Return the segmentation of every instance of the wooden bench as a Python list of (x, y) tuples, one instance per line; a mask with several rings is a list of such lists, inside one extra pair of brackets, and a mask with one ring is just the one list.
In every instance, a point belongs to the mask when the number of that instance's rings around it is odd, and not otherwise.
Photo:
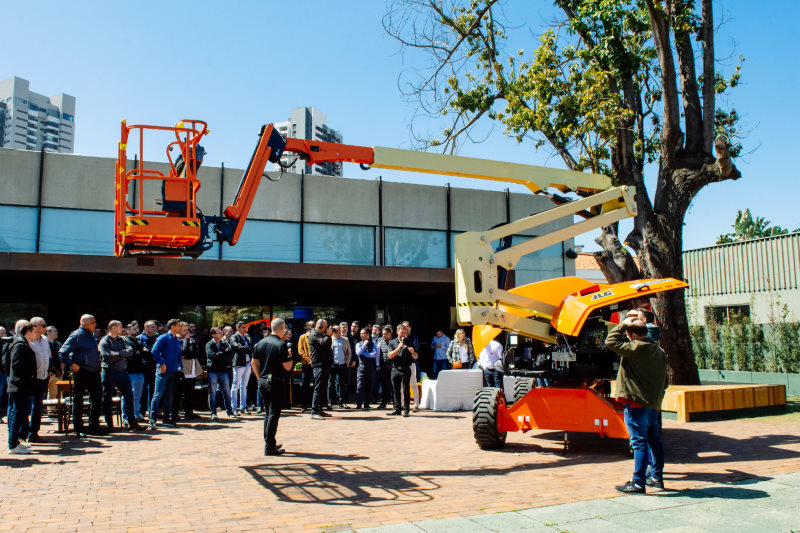
[[(664, 399), (662, 403), (662, 411), (676, 413), (677, 421), (684, 422), (718, 416), (725, 414), (734, 414), (741, 410), (743, 415), (746, 410), (760, 409), (772, 407), (786, 407), (786, 389), (784, 385), (740, 384), (710, 384), (708, 385), (672, 385), (666, 390)], [(615, 397), (615, 382), (611, 381), (612, 397)]]

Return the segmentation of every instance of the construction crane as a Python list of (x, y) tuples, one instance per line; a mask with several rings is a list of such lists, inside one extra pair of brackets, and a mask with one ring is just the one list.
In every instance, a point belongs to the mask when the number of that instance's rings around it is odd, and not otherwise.
[[(517, 377), (516, 403), (508, 408), (499, 390), (482, 389), (476, 398), (474, 417), (475, 438), (483, 449), (502, 446), (507, 432), (537, 428), (560, 429), (567, 425), (574, 431), (588, 431), (614, 437), (627, 437), (619, 407), (610, 398), (607, 384), (620, 360), (604, 348), (605, 320), (613, 319), (613, 312), (630, 301), (662, 291), (686, 288), (686, 282), (670, 278), (598, 285), (572, 276), (507, 288), (508, 274), (525, 255), (637, 214), (633, 187), (613, 186), (609, 177), (597, 174), (473, 158), (380, 147), (367, 147), (283, 137), (271, 123), (260, 127), (257, 144), (232, 203), (218, 216), (203, 215), (197, 208), (197, 194), (201, 185), (196, 176), (205, 152), (199, 143), (209, 132), (206, 122), (186, 119), (172, 127), (122, 124), (116, 171), (115, 220), (115, 252), (116, 256), (155, 255), (165, 257), (198, 256), (218, 242), (237, 244), (268, 162), (281, 164), (281, 157), (293, 155), (311, 165), (332, 162), (358, 163), (364, 168), (389, 169), (521, 184), (535, 194), (546, 194), (557, 206), (540, 213), (480, 232), (465, 232), (454, 237), (456, 304), (458, 323), (472, 326), (476, 353), (501, 332), (509, 332), (509, 374)], [(167, 173), (144, 166), (144, 132), (165, 131), (175, 135), (166, 150), (169, 167)], [(511, 237), (574, 214), (584, 219), (578, 223), (511, 245)], [(128, 170), (127, 149), (131, 132), (139, 133), (138, 161)], [(568, 384), (558, 389), (533, 389), (532, 379), (543, 376)], [(160, 193), (151, 206), (144, 206), (144, 187), (148, 181), (160, 185)], [(563, 197), (566, 192), (577, 195), (576, 201)], [(176, 147), (179, 152), (174, 162), (170, 154)]]

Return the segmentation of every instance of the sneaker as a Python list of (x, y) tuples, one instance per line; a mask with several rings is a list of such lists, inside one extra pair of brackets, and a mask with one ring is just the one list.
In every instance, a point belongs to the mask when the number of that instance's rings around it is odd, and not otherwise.
[(156, 422), (152, 420), (150, 420), (149, 423), (149, 429), (151, 430), (155, 430), (156, 428)]
[(162, 422), (162, 425), (166, 427), (173, 428), (177, 427), (176, 426), (176, 424), (174, 421), (170, 420), (171, 421), (166, 421)]
[(312, 413), (311, 415), (311, 419), (316, 420), (324, 420), (325, 418), (322, 414), (318, 413)]
[(31, 453), (31, 449), (23, 446), (21, 445), (17, 445), (16, 447), (12, 448), (9, 449), (9, 454), (17, 454), (22, 455)]
[(233, 412), (229, 412), (228, 411), (227, 416), (233, 418), (238, 418), (239, 416), (235, 411)]
[(340, 409), (350, 409), (350, 407), (343, 403), (340, 403), (339, 406)]
[(216, 413), (212, 413), (211, 416), (211, 421), (218, 421), (218, 415), (217, 417)]
[(614, 488), (619, 492), (629, 494), (645, 494), (646, 492), (645, 487), (634, 484), (632, 481), (628, 481), (625, 485), (617, 486)]
[(662, 490), (664, 489), (664, 485), (663, 480), (658, 480), (652, 476), (648, 476), (646, 480), (646, 486), (649, 487)]

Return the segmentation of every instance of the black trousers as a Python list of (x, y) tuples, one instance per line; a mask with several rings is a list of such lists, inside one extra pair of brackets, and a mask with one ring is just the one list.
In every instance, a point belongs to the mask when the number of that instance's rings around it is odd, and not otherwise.
[(402, 405), (404, 411), (408, 412), (410, 409), (410, 396), (409, 391), (411, 371), (409, 367), (406, 367), (401, 369), (395, 368), (392, 369), (391, 378), (394, 396), (394, 405), (395, 411), (400, 411)]
[(184, 416), (189, 416), (193, 415), (193, 403), (192, 399), (197, 378), (186, 378), (182, 372), (178, 372), (176, 375), (176, 380), (175, 387), (176, 393), (173, 399), (173, 409), (172, 411), (176, 416), (179, 411), (181, 405), (181, 401), (183, 401)]
[(145, 414), (149, 412), (152, 399), (155, 389), (155, 375), (156, 369), (155, 365), (145, 364), (142, 372), (144, 379), (140, 403), (140, 412)]
[(259, 379), (258, 383), (261, 396), (265, 404), (264, 425), (264, 430), (265, 450), (270, 450), (276, 448), (276, 435), (279, 421), (281, 414), (281, 410), (285, 392), (285, 383), (281, 380), (275, 380)]
[(300, 398), (300, 404), (303, 409), (308, 408), (311, 402), (313, 387), (313, 371), (311, 365), (303, 364), (302, 366)]
[(327, 405), (327, 390), (328, 386), (330, 369), (327, 367), (314, 367), (313, 371), (314, 387), (312, 401), (312, 412), (317, 413), (321, 412), (324, 406)]
[(367, 357), (360, 357), (360, 363), (357, 372), (357, 406), (360, 407), (362, 406), (367, 407), (372, 399), (377, 379), (377, 369), (375, 360)]
[(90, 414), (89, 421), (90, 427), (95, 427), (99, 426), (102, 404), (102, 386), (101, 375), (99, 371), (95, 372), (89, 371), (81, 368), (77, 373), (74, 373), (73, 384), (73, 425), (76, 433), (84, 428), (82, 419), (83, 409), (83, 395), (88, 391), (90, 402)]

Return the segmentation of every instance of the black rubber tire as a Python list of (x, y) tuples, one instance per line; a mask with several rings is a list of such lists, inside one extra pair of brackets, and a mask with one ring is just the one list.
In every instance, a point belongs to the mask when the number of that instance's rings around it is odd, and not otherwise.
[(498, 431), (497, 418), (498, 409), (500, 405), (505, 405), (505, 397), (502, 389), (491, 387), (485, 387), (478, 390), (474, 398), (473, 411), (473, 427), (475, 439), (479, 447), (484, 450), (502, 448), (505, 444), (507, 433)]
[(529, 392), (533, 389), (533, 378), (519, 377), (515, 378), (514, 391), (514, 403), (517, 403), (521, 399)]

